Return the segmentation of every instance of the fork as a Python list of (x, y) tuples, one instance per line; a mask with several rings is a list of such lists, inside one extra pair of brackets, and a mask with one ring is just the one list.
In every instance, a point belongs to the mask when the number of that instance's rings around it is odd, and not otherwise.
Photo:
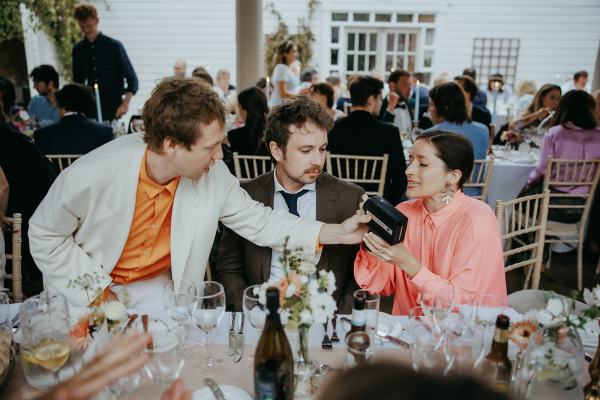
[(338, 343), (340, 340), (337, 334), (337, 314), (338, 313), (334, 314), (332, 321), (333, 332), (331, 338), (331, 342), (333, 342)]
[(332, 342), (328, 335), (327, 330), (328, 329), (329, 319), (327, 319), (327, 321), (323, 324), (324, 328), (324, 335), (321, 346), (322, 346), (322, 349), (329, 350), (333, 349), (332, 348)]

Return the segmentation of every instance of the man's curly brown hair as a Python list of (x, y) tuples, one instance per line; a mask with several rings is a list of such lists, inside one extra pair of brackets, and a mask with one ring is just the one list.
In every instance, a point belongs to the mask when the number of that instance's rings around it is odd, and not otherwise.
[(176, 143), (182, 145), (189, 150), (202, 134), (202, 125), (207, 125), (216, 120), (224, 128), (225, 120), (225, 110), (217, 94), (202, 81), (196, 78), (165, 78), (154, 89), (149, 99), (145, 103), (142, 115), (145, 128), (144, 140), (148, 145), (149, 149), (159, 153), (163, 152), (163, 142), (167, 137)]
[(309, 121), (318, 127), (327, 131), (332, 130), (334, 122), (325, 109), (317, 102), (305, 96), (295, 96), (272, 108), (267, 118), (264, 134), (264, 141), (268, 148), (270, 142), (274, 141), (284, 153), (291, 134), (290, 126), (294, 125), (298, 128), (302, 127)]

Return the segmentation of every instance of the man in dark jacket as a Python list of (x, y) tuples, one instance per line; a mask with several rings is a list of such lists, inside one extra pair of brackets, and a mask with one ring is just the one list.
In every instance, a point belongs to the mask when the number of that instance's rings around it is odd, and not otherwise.
[(94, 115), (94, 98), (90, 88), (79, 84), (66, 84), (56, 95), (61, 117), (60, 122), (38, 129), (34, 134), (35, 143), (45, 155), (54, 154), (85, 154), (106, 143), (113, 139), (113, 132), (110, 126), (96, 122), (88, 117)]
[(352, 111), (349, 116), (337, 120), (329, 136), (328, 150), (333, 154), (381, 156), (388, 153), (389, 158), (385, 183), (384, 196), (388, 201), (395, 205), (401, 201), (406, 190), (407, 181), (405, 175), (406, 163), (399, 131), (395, 126), (379, 121), (378, 117), (381, 107), (383, 82), (375, 78), (367, 76), (361, 76), (352, 81), (350, 88)]

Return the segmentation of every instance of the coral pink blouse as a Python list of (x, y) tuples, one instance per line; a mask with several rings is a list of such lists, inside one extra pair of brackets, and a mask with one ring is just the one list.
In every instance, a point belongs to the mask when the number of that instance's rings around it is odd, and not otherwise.
[(507, 298), (501, 239), (497, 220), (490, 207), (486, 203), (469, 197), (458, 190), (449, 205), (432, 214), (426, 212), (422, 198), (401, 203), (396, 208), (409, 218), (404, 244), (422, 266), (419, 272), (411, 279), (400, 267), (379, 260), (363, 248), (358, 252), (354, 266), (355, 279), (359, 286), (384, 295), (395, 294), (392, 314), (407, 315), (411, 308), (419, 305), (417, 299), (425, 282), (435, 281), (434, 285), (427, 284), (427, 292), (422, 295), (432, 298), (438, 290), (451, 285), (458, 289), (462, 297), (461, 302), (467, 302), (467, 297), (488, 294)]

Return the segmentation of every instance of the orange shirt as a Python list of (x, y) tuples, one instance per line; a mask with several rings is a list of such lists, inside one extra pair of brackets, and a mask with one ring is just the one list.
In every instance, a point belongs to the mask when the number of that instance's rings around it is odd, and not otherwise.
[(162, 273), (170, 268), (171, 264), (170, 236), (172, 209), (176, 189), (179, 182), (179, 176), (165, 185), (159, 185), (150, 179), (146, 171), (146, 151), (141, 164), (136, 196), (136, 203), (132, 223), (128, 237), (122, 253), (116, 265), (111, 274), (114, 283), (123, 284), (143, 279), (150, 279)]

